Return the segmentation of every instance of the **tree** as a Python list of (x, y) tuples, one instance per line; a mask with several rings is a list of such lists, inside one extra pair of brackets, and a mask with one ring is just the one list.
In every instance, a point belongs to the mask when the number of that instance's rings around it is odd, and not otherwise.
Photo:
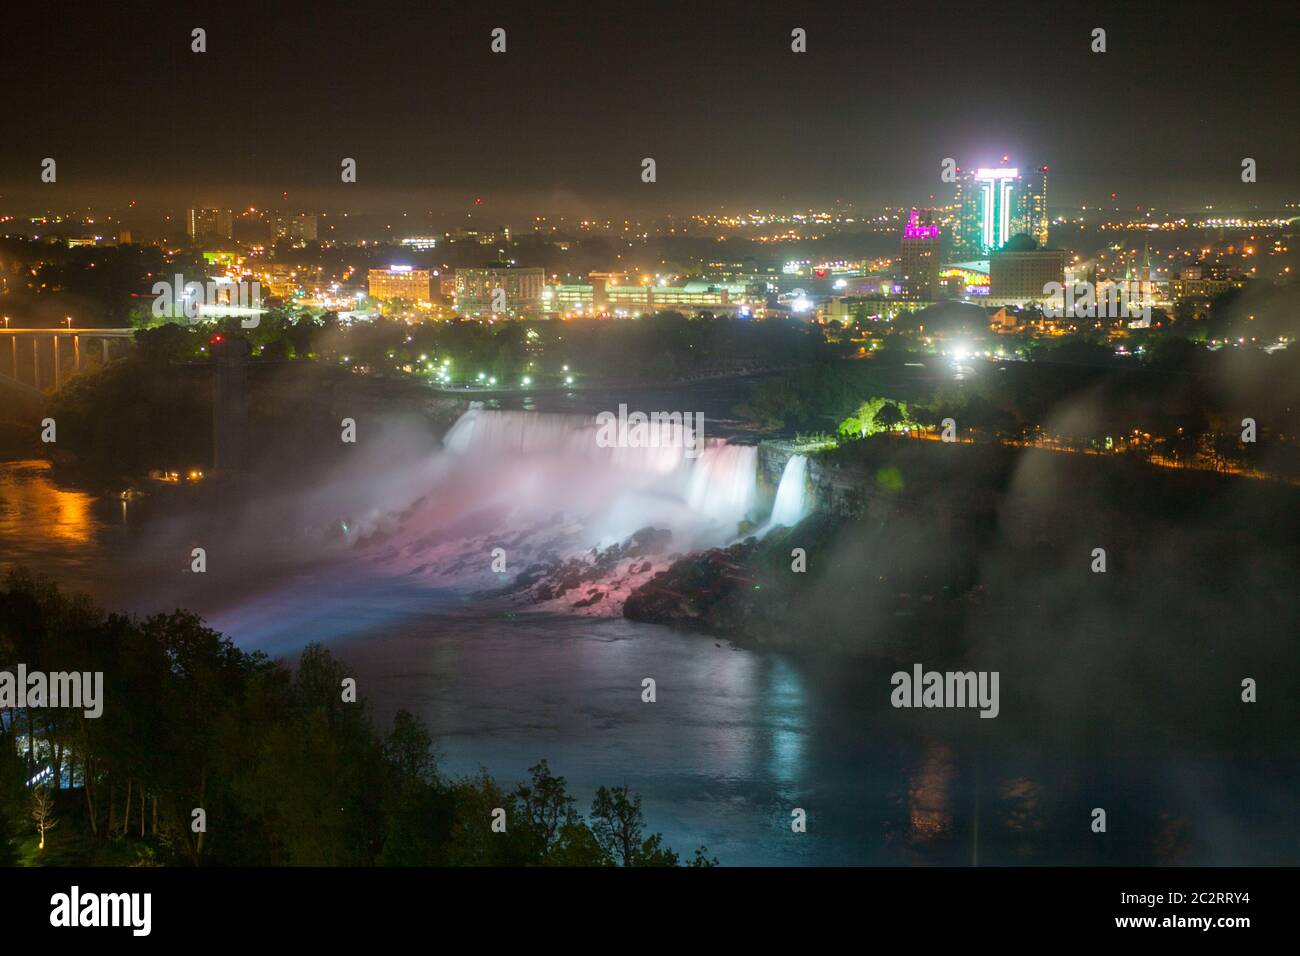
[(643, 845), (642, 834), (644, 828), (640, 794), (631, 794), (626, 782), (622, 787), (608, 788), (602, 786), (598, 788), (591, 809), (591, 827), (597, 841), (610, 857), (624, 866), (636, 866)]
[(694, 853), (694, 858), (688, 866), (698, 868), (704, 868), (715, 867), (719, 865), (717, 858), (708, 856), (708, 848), (702, 845), (697, 847)]
[(36, 825), (39, 836), (39, 850), (43, 850), (45, 846), (45, 834), (56, 826), (58, 822), (54, 815), (54, 803), (52, 795), (48, 786), (43, 785), (33, 789), (31, 815)]
[(613, 860), (605, 851), (588, 825), (575, 815), (572, 819), (561, 826), (556, 840), (543, 861), (544, 865), (573, 867), (580, 866), (608, 866), (613, 864)]
[(138, 357), (147, 365), (163, 365), (194, 360), (200, 356), (200, 348), (206, 344), (207, 337), (206, 330), (172, 321), (153, 328), (137, 329), (134, 336)]
[(634, 862), (636, 866), (651, 867), (676, 867), (679, 862), (679, 854), (664, 846), (662, 834), (656, 833), (645, 839), (637, 852)]
[(887, 431), (892, 431), (905, 420), (903, 414), (899, 409), (897, 405), (891, 402), (887, 402), (876, 412), (872, 419), (873, 423), (881, 429)]
[(433, 752), (432, 739), (422, 722), (407, 710), (399, 709), (394, 718), (394, 726), (385, 744), (385, 757), (396, 772), (399, 782), (428, 782), (436, 774), (436, 759)]
[(550, 771), (545, 759), (528, 769), (531, 776), (531, 785), (521, 783), (515, 793), (517, 818), (524, 820), (539, 843), (539, 855), (545, 856), (555, 844), (564, 825), (575, 821), (574, 799), (567, 794), (564, 777), (555, 777)]

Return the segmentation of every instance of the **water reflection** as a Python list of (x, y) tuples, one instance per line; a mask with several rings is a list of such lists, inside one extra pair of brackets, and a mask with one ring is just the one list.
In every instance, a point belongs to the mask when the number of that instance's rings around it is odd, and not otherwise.
[(93, 514), (96, 498), (82, 491), (65, 489), (55, 484), (49, 477), (51, 463), (44, 461), (0, 462), (0, 536), (6, 541), (30, 537), (33, 530), (38, 530), (41, 536), (57, 544), (83, 545), (93, 540), (103, 524)]
[(914, 843), (927, 844), (950, 834), (953, 822), (951, 805), (954, 773), (954, 757), (952, 749), (945, 744), (929, 741), (924, 744), (924, 749), (916, 769), (909, 780), (908, 801), (911, 839)]
[(771, 749), (765, 768), (767, 774), (787, 789), (799, 786), (804, 778), (805, 737), (807, 733), (807, 706), (803, 676), (785, 657), (771, 657), (765, 662), (766, 680), (763, 695), (770, 725)]

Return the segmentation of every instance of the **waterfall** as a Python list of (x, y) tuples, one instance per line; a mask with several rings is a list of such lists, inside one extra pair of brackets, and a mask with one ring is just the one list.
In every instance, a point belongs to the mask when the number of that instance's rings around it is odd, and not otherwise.
[(457, 420), (444, 438), (444, 447), (455, 455), (478, 457), (509, 457), (516, 460), (540, 457), (563, 457), (573, 463), (586, 462), (595, 467), (610, 465), (620, 470), (661, 475), (676, 470), (686, 458), (681, 433), (663, 435), (663, 440), (647, 447), (602, 447), (598, 441), (599, 428), (595, 418), (580, 415), (511, 411), (486, 410), (480, 407), (472, 407)]
[(806, 516), (806, 490), (807, 458), (802, 455), (794, 455), (786, 462), (775, 498), (769, 526), (783, 525), (789, 527), (794, 526)]
[(474, 470), (479, 484), (475, 498), (507, 485), (513, 504), (584, 516), (584, 523), (607, 528), (609, 536), (630, 533), (650, 523), (669, 528), (687, 538), (706, 531), (714, 544), (733, 539), (738, 523), (751, 515), (757, 496), (757, 447), (732, 445), (721, 439), (704, 439), (702, 452), (696, 445), (689, 454), (679, 430), (668, 429), (649, 447), (622, 446), (604, 447), (598, 439), (600, 428), (596, 419), (586, 416), (517, 411), (502, 411), (471, 407), (448, 432), (443, 443), (452, 460)]
[(695, 511), (724, 525), (733, 525), (745, 519), (754, 505), (757, 487), (757, 448), (752, 446), (718, 444), (707, 448), (693, 465), (687, 491), (687, 503)]

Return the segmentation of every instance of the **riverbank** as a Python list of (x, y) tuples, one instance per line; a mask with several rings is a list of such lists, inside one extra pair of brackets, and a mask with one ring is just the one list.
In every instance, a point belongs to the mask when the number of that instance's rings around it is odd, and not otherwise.
[[(1300, 623), (1283, 569), (1300, 570), (1300, 488), (1210, 473), (1173, 471), (1137, 462), (1028, 449), (917, 441), (882, 435), (842, 452), (809, 458), (803, 491), (810, 516), (791, 528), (680, 558), (634, 590), (623, 607), (630, 619), (700, 631), (751, 646), (803, 652), (959, 657), (976, 651), (1000, 622), (1050, 633), (1086, 631), (1090, 639), (1119, 644), (1137, 619), (1147, 621), (1162, 643), (1218, 622), (1223, 631), (1239, 632), (1248, 618), (1255, 636), (1271, 647), (1288, 639), (1285, 621)], [(783, 468), (780, 450), (765, 444), (758, 451), (763, 483), (774, 487)], [(1233, 595), (1249, 591), (1273, 609), (1239, 609)], [(1169, 629), (1170, 618), (1185, 619), (1186, 631)], [(1251, 528), (1247, 554), (1241, 529)]]

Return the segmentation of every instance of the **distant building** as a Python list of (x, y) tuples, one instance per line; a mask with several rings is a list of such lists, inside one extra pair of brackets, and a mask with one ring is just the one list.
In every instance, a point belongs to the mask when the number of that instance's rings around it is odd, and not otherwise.
[(368, 293), (371, 298), (382, 301), (405, 300), (417, 304), (431, 302), (431, 271), (414, 269), (409, 266), (393, 266), (386, 269), (369, 269), (368, 274)]
[(1020, 220), (1014, 231), (1025, 233), (1035, 240), (1040, 247), (1047, 248), (1049, 240), (1049, 218), (1047, 208), (1047, 189), (1048, 167), (1044, 165), (1024, 175), (1022, 192), (1020, 199)]
[(901, 240), (899, 277), (902, 293), (905, 297), (932, 301), (938, 294), (941, 263), (940, 250), (941, 240), (939, 226), (933, 222), (933, 211), (913, 209)]
[[(545, 287), (545, 273), (541, 267), (520, 268), (503, 263), (495, 263), (486, 268), (459, 268), (455, 270), (455, 299), (457, 311), (463, 315), (518, 314), (541, 312)], [(503, 294), (499, 297), (495, 294), (499, 288)]]
[(295, 297), (301, 290), (301, 286), (294, 272), (278, 270), (268, 274), (264, 278), (265, 285), (271, 296), (280, 299), (285, 300)]
[(936, 303), (920, 299), (903, 299), (882, 295), (831, 296), (818, 310), (818, 317), (827, 322), (838, 322), (845, 325), (857, 324), (867, 327), (872, 323), (890, 323), (902, 316), (918, 312)]
[(270, 217), (271, 239), (273, 243), (284, 239), (308, 241), (316, 241), (318, 235), (317, 216), (309, 214), (275, 214)]
[(763, 303), (765, 295), (752, 296), (746, 284), (699, 281), (691, 281), (679, 286), (660, 285), (649, 283), (625, 283), (620, 276), (608, 273), (591, 273), (589, 284), (561, 284), (546, 287), (544, 294), (545, 311), (555, 313), (574, 311), (611, 314), (615, 316), (635, 316), (670, 310), (722, 312), (741, 315), (752, 314), (754, 302)]
[(958, 174), (955, 219), (952, 240), (954, 258), (980, 258), (1003, 246), (1016, 234), (1026, 233), (1041, 246), (1046, 246), (1048, 234), (1047, 189), (1048, 170), (1045, 165), (1023, 175), (1018, 167), (981, 167)]
[(233, 215), (230, 209), (196, 209), (192, 208), (188, 210), (187, 225), (187, 235), (193, 241), (198, 242), (214, 239), (231, 239), (233, 234)]
[(1046, 285), (1053, 282), (1064, 283), (1066, 251), (1058, 249), (1040, 249), (1035, 241), (1027, 235), (1020, 234), (1013, 237), (1001, 248), (991, 253), (989, 259), (989, 301), (1001, 303), (1023, 304), (1044, 301)]
[(1179, 278), (1168, 281), (1167, 294), (1170, 301), (1208, 301), (1234, 288), (1244, 288), (1247, 281), (1244, 277), (1232, 278), (1201, 278), (1202, 270), (1198, 267), (1194, 269), (1185, 268)]

